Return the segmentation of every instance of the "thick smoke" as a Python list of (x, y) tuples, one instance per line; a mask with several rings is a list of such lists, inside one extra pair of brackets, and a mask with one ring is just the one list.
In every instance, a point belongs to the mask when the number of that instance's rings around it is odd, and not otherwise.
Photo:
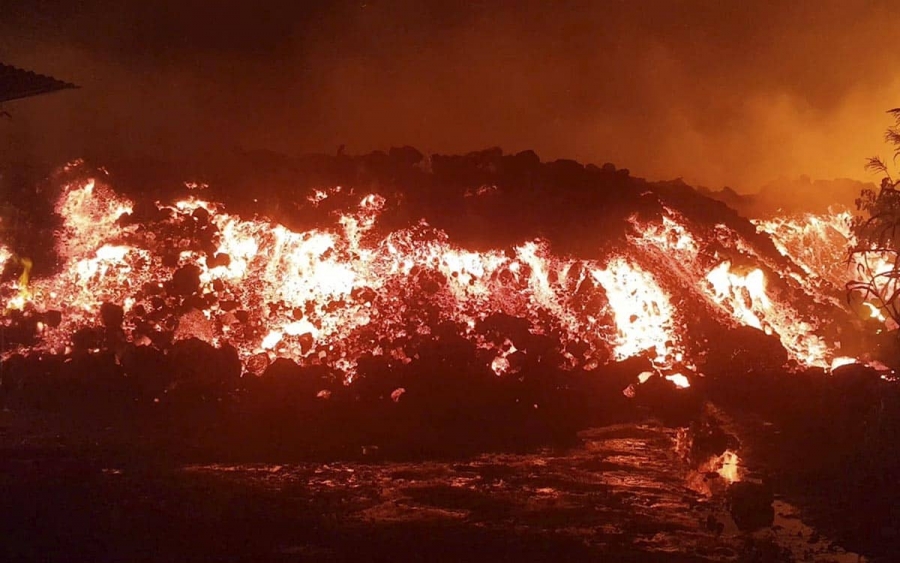
[(728, 185), (747, 192), (779, 176), (846, 177), (870, 179), (862, 169), (864, 158), (885, 151), (880, 142), (887, 109), (900, 104), (900, 55), (895, 46), (900, 13), (887, 2), (869, 2), (864, 9), (845, 2), (788, 3), (638, 2), (519, 2), (510, 8), (479, 1), (440, 7), (412, 0), (318, 3), (278, 2), (234, 8), (206, 3), (165, 1), (124, 6), (99, 0), (70, 3), (45, 0), (0, 17), (0, 52), (4, 61), (79, 83), (81, 90), (7, 104), (15, 119), (0, 122), (0, 150), (7, 161), (49, 160), (124, 153), (187, 158), (226, 155), (230, 150), (263, 148), (291, 154), (312, 151), (332, 152), (343, 143), (353, 153), (407, 143), (432, 152), (464, 152), (496, 144), (511, 152), (532, 147), (545, 159), (564, 157), (599, 163), (610, 161), (651, 179), (679, 177), (714, 188)]

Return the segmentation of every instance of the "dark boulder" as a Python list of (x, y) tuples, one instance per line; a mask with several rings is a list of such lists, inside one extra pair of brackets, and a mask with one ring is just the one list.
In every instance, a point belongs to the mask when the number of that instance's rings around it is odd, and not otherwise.
[(405, 146), (401, 147), (392, 147), (387, 154), (394, 163), (409, 166), (413, 166), (421, 162), (424, 157), (422, 153), (413, 147), (409, 146)]
[(743, 531), (752, 531), (771, 526), (774, 521), (774, 497), (772, 489), (766, 484), (745, 481), (733, 483), (727, 491), (727, 499), (729, 512), (738, 528)]
[(174, 273), (171, 281), (168, 287), (170, 295), (185, 296), (198, 292), (200, 287), (200, 277), (201, 271), (199, 267), (192, 264), (188, 264), (177, 269)]
[(102, 324), (108, 329), (114, 329), (121, 328), (124, 318), (124, 310), (122, 306), (104, 301), (100, 308), (100, 315)]

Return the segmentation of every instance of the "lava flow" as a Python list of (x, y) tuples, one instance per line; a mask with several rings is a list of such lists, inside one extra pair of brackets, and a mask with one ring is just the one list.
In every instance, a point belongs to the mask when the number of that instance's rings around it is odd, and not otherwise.
[[(455, 243), (446, 233), (425, 221), (387, 232), (377, 226), (385, 208), (395, 204), (385, 196), (335, 187), (314, 190), (303, 204), (312, 209), (336, 194), (355, 194), (355, 207), (337, 213), (333, 227), (295, 231), (266, 218), (233, 216), (220, 204), (191, 196), (142, 209), (116, 192), (97, 174), (64, 184), (55, 209), (64, 222), (55, 242), (60, 264), (55, 275), (17, 277), (21, 261), (7, 246), (0, 246), (0, 268), (7, 271), (0, 293), (6, 335), (21, 318), (33, 318), (33, 334), (7, 339), (3, 355), (33, 350), (65, 355), (75, 347), (91, 351), (106, 347), (121, 355), (131, 346), (170, 347), (174, 341), (197, 338), (216, 346), (234, 346), (248, 374), (258, 375), (277, 358), (288, 358), (301, 365), (321, 365), (340, 372), (346, 383), (356, 379), (359, 358), (368, 354), (407, 364), (421, 353), (423, 345), (449, 328), (478, 346), (484, 366), (502, 377), (517, 373), (524, 359), (541, 353), (528, 347), (525, 337), (503, 324), (503, 319), (523, 320), (525, 333), (547, 337), (558, 350), (556, 368), (592, 370), (607, 363), (640, 355), (649, 358), (656, 372), (681, 388), (691, 385), (684, 373), (702, 373), (707, 352), (716, 346), (716, 328), (751, 327), (779, 341), (793, 365), (827, 367), (839, 353), (839, 342), (825, 338), (817, 311), (822, 303), (838, 304), (840, 272), (830, 266), (820, 274), (813, 264), (830, 264), (844, 249), (826, 247), (827, 257), (786, 252), (795, 227), (783, 221), (760, 225), (774, 238), (747, 236), (724, 221), (704, 224), (682, 213), (662, 195), (648, 191), (640, 196), (660, 211), (656, 217), (628, 215), (626, 240), (621, 246), (598, 245), (595, 257), (588, 259), (555, 253), (552, 241), (536, 238), (500, 250), (470, 250)], [(102, 324), (122, 329), (113, 337), (98, 328)]]
[[(823, 288), (842, 287), (852, 282), (872, 280), (877, 295), (872, 297), (880, 296), (889, 304), (888, 296), (896, 290), (898, 282), (890, 273), (893, 269), (893, 263), (885, 253), (877, 252), (855, 253), (848, 261), (848, 250), (856, 246), (857, 240), (852, 230), (853, 214), (846, 210), (832, 210), (825, 214), (800, 213), (753, 221), (760, 231), (769, 234), (780, 253), (802, 268), (805, 274), (798, 278), (810, 292), (821, 292)], [(882, 309), (886, 303), (876, 303), (871, 300), (861, 302), (870, 317), (884, 323), (891, 329), (898, 328), (893, 321), (886, 318)]]

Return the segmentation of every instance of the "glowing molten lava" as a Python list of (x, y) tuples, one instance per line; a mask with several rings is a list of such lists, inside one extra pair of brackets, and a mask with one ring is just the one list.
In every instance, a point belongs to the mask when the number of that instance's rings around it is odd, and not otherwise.
[(618, 359), (625, 359), (646, 350), (653, 351), (656, 362), (665, 362), (671, 352), (670, 348), (677, 339), (673, 316), (673, 311), (668, 296), (656, 283), (653, 276), (621, 259), (615, 259), (607, 265), (606, 269), (593, 271), (593, 276), (605, 289), (613, 311), (617, 330), (614, 342), (614, 351)]
[[(823, 301), (798, 280), (805, 263), (778, 263), (751, 241), (724, 225), (700, 225), (661, 203), (662, 217), (652, 220), (630, 218), (631, 231), (622, 247), (598, 251), (596, 260), (556, 255), (546, 240), (524, 241), (505, 250), (472, 251), (454, 244), (445, 233), (423, 222), (385, 234), (376, 227), (387, 200), (378, 194), (359, 195), (357, 206), (338, 215), (335, 228), (296, 232), (265, 219), (247, 219), (227, 213), (220, 205), (192, 197), (169, 204), (157, 203), (153, 219), (132, 218), (135, 205), (99, 182), (89, 180), (65, 186), (56, 208), (65, 223), (56, 246), (62, 262), (56, 275), (31, 280), (25, 301), (15, 280), (0, 288), (5, 307), (15, 305), (36, 311), (61, 311), (59, 326), (42, 326), (37, 349), (58, 352), (69, 350), (75, 331), (97, 326), (102, 303), (121, 305), (125, 340), (135, 345), (164, 346), (176, 339), (200, 338), (214, 345), (234, 345), (250, 373), (259, 373), (277, 357), (289, 358), (302, 365), (323, 365), (341, 371), (348, 382), (355, 377), (359, 358), (366, 353), (408, 364), (439, 326), (448, 324), (484, 351), (484, 366), (501, 377), (517, 373), (524, 358), (533, 353), (512, 333), (498, 333), (491, 325), (498, 318), (524, 319), (531, 334), (553, 337), (565, 369), (593, 369), (607, 362), (644, 354), (678, 387), (689, 387), (689, 380), (675, 369), (697, 369), (692, 353), (708, 345), (691, 339), (693, 324), (748, 325), (777, 337), (793, 359), (805, 365), (828, 366), (835, 353), (816, 333), (818, 322), (810, 308), (797, 309), (798, 296), (813, 303)], [(307, 201), (313, 208), (341, 189), (316, 190)], [(12, 262), (12, 252), (0, 245), (0, 268)], [(735, 259), (756, 264), (753, 268), (736, 268)]]
[[(874, 252), (854, 254), (848, 262), (848, 250), (858, 244), (852, 231), (853, 215), (850, 211), (835, 211), (827, 214), (794, 214), (755, 222), (759, 231), (769, 234), (779, 251), (803, 269), (806, 275), (801, 280), (811, 292), (821, 292), (824, 286), (843, 288), (847, 282), (871, 280), (879, 296), (885, 300), (900, 287), (900, 281), (889, 273), (894, 269), (891, 257), (884, 253)], [(893, 329), (892, 321), (886, 318), (879, 304), (866, 301), (862, 304), (868, 312), (870, 317), (886, 323)], [(844, 301), (833, 298), (835, 302)]]
[(713, 287), (714, 297), (719, 304), (726, 304), (730, 307), (735, 318), (743, 324), (762, 330), (763, 326), (758, 314), (772, 307), (765, 292), (765, 280), (763, 272), (759, 269), (755, 269), (744, 275), (737, 274), (731, 271), (731, 264), (725, 261), (707, 275), (707, 279)]

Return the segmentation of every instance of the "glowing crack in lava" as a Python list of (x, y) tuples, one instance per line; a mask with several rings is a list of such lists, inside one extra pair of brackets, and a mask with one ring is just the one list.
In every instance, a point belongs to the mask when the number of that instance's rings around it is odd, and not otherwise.
[[(56, 208), (65, 223), (56, 246), (62, 261), (57, 274), (32, 280), (27, 303), (15, 303), (15, 281), (0, 287), (4, 305), (35, 311), (61, 311), (62, 321), (56, 326), (42, 326), (36, 349), (62, 353), (71, 348), (73, 333), (98, 325), (101, 305), (109, 302), (123, 307), (125, 340), (135, 345), (165, 346), (178, 339), (198, 338), (214, 345), (234, 345), (248, 372), (258, 374), (277, 357), (289, 358), (302, 365), (324, 365), (342, 372), (347, 383), (355, 378), (359, 359), (366, 353), (408, 364), (438, 327), (448, 323), (484, 352), (484, 366), (500, 376), (514, 374), (531, 351), (512, 335), (492, 332), (491, 323), (498, 315), (526, 320), (530, 334), (551, 336), (558, 344), (563, 368), (591, 370), (607, 362), (644, 354), (679, 388), (690, 384), (678, 369), (696, 369), (686, 350), (698, 348), (691, 340), (691, 324), (708, 318), (725, 326), (743, 324), (777, 335), (791, 358), (805, 365), (828, 366), (835, 353), (815, 333), (817, 319), (791, 305), (804, 290), (788, 271), (779, 271), (752, 244), (722, 224), (712, 228), (695, 224), (664, 204), (660, 220), (630, 220), (632, 230), (624, 245), (590, 260), (556, 255), (546, 240), (529, 240), (505, 250), (472, 251), (461, 247), (425, 222), (384, 234), (375, 227), (387, 201), (379, 194), (360, 195), (356, 208), (340, 213), (333, 228), (297, 232), (265, 219), (248, 219), (229, 214), (218, 204), (192, 197), (169, 204), (157, 203), (153, 219), (133, 217), (135, 205), (98, 181), (87, 180), (64, 186)], [(760, 267), (740, 274), (725, 255), (758, 261)], [(341, 189), (317, 190), (310, 201), (314, 207)], [(0, 245), (0, 265), (10, 263), (12, 253)], [(776, 275), (782, 281), (774, 293), (766, 277)]]

